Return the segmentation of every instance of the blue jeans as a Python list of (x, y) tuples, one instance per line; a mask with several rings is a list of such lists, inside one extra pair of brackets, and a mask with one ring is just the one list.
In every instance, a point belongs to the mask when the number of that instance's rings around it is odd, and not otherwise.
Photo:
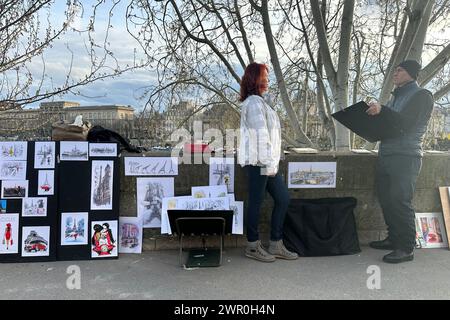
[(259, 240), (258, 227), (260, 215), (260, 210), (265, 194), (266, 189), (274, 200), (274, 206), (271, 219), (271, 234), (270, 239), (273, 241), (281, 240), (283, 236), (283, 227), (289, 203), (289, 192), (281, 174), (278, 172), (276, 176), (272, 177), (261, 175), (261, 168), (257, 166), (245, 166), (248, 177), (248, 203), (247, 226), (247, 240), (251, 242)]

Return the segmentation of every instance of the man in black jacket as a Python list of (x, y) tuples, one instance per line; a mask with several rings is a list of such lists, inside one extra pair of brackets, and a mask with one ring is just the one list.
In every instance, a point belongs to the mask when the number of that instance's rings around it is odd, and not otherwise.
[(432, 111), (434, 102), (432, 95), (429, 91), (419, 87), (416, 80), (421, 67), (419, 63), (413, 60), (405, 60), (396, 67), (393, 77), (395, 87), (392, 99), (384, 106), (374, 102), (369, 104), (368, 114), (374, 116), (391, 110), (390, 117), (394, 117), (399, 135), (381, 140), (378, 156), (376, 179), (378, 197), (388, 229), (388, 236), (385, 240), (371, 242), (369, 245), (374, 249), (394, 250), (383, 257), (383, 261), (389, 263), (398, 263), (413, 260), (414, 254), (416, 230), (415, 225), (415, 213), (412, 203), (417, 178), (421, 168), (423, 151), (422, 150), (422, 143)]

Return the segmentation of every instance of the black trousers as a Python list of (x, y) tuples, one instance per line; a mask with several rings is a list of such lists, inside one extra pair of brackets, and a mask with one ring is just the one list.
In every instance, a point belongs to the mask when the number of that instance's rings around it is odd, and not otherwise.
[(415, 211), (412, 204), (417, 178), (420, 172), (422, 162), (422, 158), (417, 156), (391, 155), (389, 156), (379, 156), (377, 165), (376, 180), (378, 199), (382, 209), (385, 221), (388, 227), (388, 236), (395, 248), (404, 250), (409, 252), (413, 250), (415, 246), (416, 229), (415, 224)]

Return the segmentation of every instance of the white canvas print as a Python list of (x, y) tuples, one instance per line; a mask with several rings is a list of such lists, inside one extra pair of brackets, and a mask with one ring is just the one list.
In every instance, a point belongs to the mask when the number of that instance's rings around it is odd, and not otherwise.
[(89, 148), (88, 147), (89, 143), (81, 141), (60, 141), (60, 161), (88, 161), (88, 152)]
[(47, 198), (45, 197), (31, 197), (29, 198), (23, 198), (22, 203), (22, 216), (25, 217), (46, 217), (47, 215)]
[(20, 180), (3, 180), (1, 184), (1, 194), (0, 198), (7, 199), (16, 199), (28, 197), (28, 180), (18, 181)]
[(115, 219), (111, 221), (91, 221), (91, 232), (92, 236), (91, 243), (92, 250), (91, 253), (91, 257), (94, 258), (117, 257), (118, 255), (117, 241), (118, 231), (118, 223)]
[(61, 213), (61, 246), (76, 245), (84, 245), (88, 244), (88, 212), (77, 212), (75, 213)]
[(54, 183), (54, 170), (39, 170), (38, 173), (38, 195), (54, 195), (55, 188)]
[(19, 234), (18, 236), (19, 228), (19, 214), (0, 214), (0, 230), (1, 234), (0, 249), (0, 254), (17, 254), (18, 250)]
[(150, 176), (154, 175), (161, 176), (171, 176), (178, 175), (178, 157), (124, 157), (125, 169), (125, 176)]
[(137, 178), (137, 199), (138, 217), (143, 218), (143, 228), (161, 228), (161, 221), (162, 199), (165, 197), (170, 197), (174, 196), (174, 178)]
[(442, 213), (416, 213), (416, 225), (417, 239), (419, 243), (422, 248), (439, 248), (448, 247), (447, 236)]
[(0, 180), (26, 180), (26, 172), (27, 162), (25, 161), (0, 161)]
[(288, 188), (336, 188), (336, 162), (290, 162), (288, 168)]
[(142, 219), (137, 217), (119, 217), (119, 253), (134, 253), (138, 254), (142, 253), (142, 246), (143, 230)]
[(0, 142), (0, 160), (27, 160), (27, 142), (20, 141), (17, 141), (13, 142)]
[(211, 186), (222, 185), (226, 185), (228, 193), (234, 193), (234, 158), (210, 158), (209, 175), (209, 185)]
[(244, 202), (242, 201), (235, 201), (231, 203), (230, 204), (230, 209), (233, 210), (233, 217), (232, 234), (243, 234), (243, 224), (244, 210), (243, 205), (244, 207)]
[(22, 227), (22, 257), (45, 256), (49, 256), (50, 248), (50, 226), (33, 226), (31, 227)]
[(55, 169), (55, 152), (56, 150), (54, 141), (48, 141), (44, 142), (35, 142), (34, 169)]
[(114, 165), (113, 161), (92, 161), (91, 188), (91, 210), (112, 210), (113, 192), (113, 175)]
[(116, 157), (117, 155), (117, 144), (113, 143), (89, 143), (89, 156), (92, 157)]
[(207, 198), (226, 197), (227, 195), (227, 186), (225, 185), (220, 185), (216, 186), (206, 186), (192, 187), (191, 189), (191, 193), (194, 199), (195, 198)]
[[(216, 198), (204, 198), (182, 197), (176, 197), (169, 199), (163, 199), (163, 208), (166, 212), (171, 209), (186, 210), (230, 210), (230, 205), (228, 197)], [(169, 221), (168, 216), (165, 220), (165, 226), (161, 225), (161, 233), (167, 233), (171, 234), (171, 230)]]

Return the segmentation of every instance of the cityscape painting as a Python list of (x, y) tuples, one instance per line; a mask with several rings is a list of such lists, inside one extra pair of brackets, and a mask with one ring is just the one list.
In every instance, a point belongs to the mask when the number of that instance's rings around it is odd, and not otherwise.
[(336, 162), (290, 162), (288, 168), (288, 188), (336, 188)]

